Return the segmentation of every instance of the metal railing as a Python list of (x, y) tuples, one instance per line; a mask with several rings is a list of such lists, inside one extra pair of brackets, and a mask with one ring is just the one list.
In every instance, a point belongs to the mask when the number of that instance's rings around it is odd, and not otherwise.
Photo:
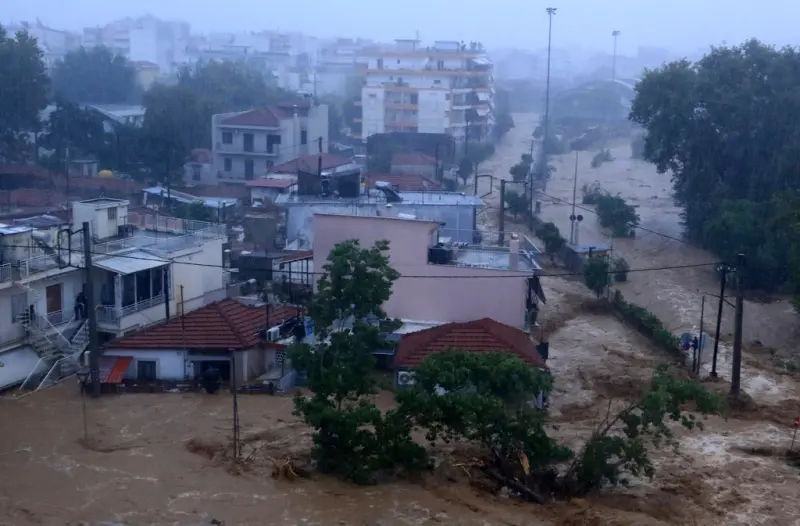
[(96, 309), (96, 314), (98, 323), (103, 323), (115, 325), (119, 325), (123, 317), (131, 315), (164, 303), (166, 297), (163, 294), (119, 308), (112, 305), (98, 305)]
[(11, 281), (12, 277), (12, 268), (11, 264), (4, 264), (0, 266), (0, 283)]

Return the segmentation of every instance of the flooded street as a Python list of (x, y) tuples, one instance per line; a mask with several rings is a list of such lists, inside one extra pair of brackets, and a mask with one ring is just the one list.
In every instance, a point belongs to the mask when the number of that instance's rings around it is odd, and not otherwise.
[[(360, 488), (320, 475), (293, 481), (271, 478), (273, 462), (308, 452), (311, 432), (292, 415), (292, 398), (252, 395), (239, 397), (244, 464), (234, 471), (226, 451), (232, 428), (232, 400), (229, 394), (127, 394), (86, 401), (89, 442), (83, 443), (82, 401), (74, 380), (21, 398), (0, 397), (0, 415), (5, 423), (0, 438), (0, 525), (206, 525), (214, 519), (228, 525), (475, 525), (554, 526), (605, 525), (649, 526), (699, 524), (705, 526), (800, 525), (800, 472), (780, 458), (791, 442), (791, 422), (800, 412), (797, 375), (780, 373), (767, 346), (785, 347), (797, 322), (784, 303), (746, 305), (744, 386), (753, 403), (726, 419), (712, 418), (703, 431), (676, 431), (681, 445), (677, 452), (667, 448), (654, 452), (655, 480), (633, 480), (630, 488), (604, 491), (583, 500), (539, 506), (474, 489), (465, 474), (444, 472), (449, 452), (444, 446), (436, 453), (442, 465), (432, 474)], [(655, 365), (670, 359), (614, 317), (596, 310), (591, 294), (579, 281), (552, 277), (541, 280), (548, 300), (540, 320), (549, 339), (554, 380), (551, 415), (559, 429), (552, 431), (565, 443), (577, 449), (605, 413), (609, 400), (630, 399), (645, 388)], [(670, 199), (669, 177), (630, 157), (627, 144), (612, 149), (615, 160), (595, 169), (589, 167), (590, 153), (579, 164), (579, 184), (595, 182), (637, 204), (643, 227), (679, 237), (679, 212)], [(656, 312), (675, 332), (698, 326), (701, 291), (717, 292), (714, 275), (704, 268), (630, 273), (630, 281), (621, 287), (627, 298)], [(623, 255), (634, 269), (714, 261), (709, 254), (663, 236), (638, 231), (636, 239), (615, 241), (615, 254)], [(570, 206), (558, 200), (571, 201), (574, 154), (553, 159), (556, 169), (542, 199), (542, 215), (568, 234)], [(481, 169), (509, 179), (508, 170), (529, 148), (535, 115), (515, 115), (516, 125)], [(583, 243), (605, 240), (589, 211), (580, 232)], [(489, 230), (497, 223), (497, 187), (480, 222)], [(726, 377), (728, 369), (725, 344), (719, 373)], [(391, 392), (379, 395), (380, 406), (391, 407)], [(713, 324), (715, 306), (706, 310), (706, 326)], [(489, 191), (489, 179), (482, 179), (479, 195)], [(708, 384), (724, 393), (725, 380)]]

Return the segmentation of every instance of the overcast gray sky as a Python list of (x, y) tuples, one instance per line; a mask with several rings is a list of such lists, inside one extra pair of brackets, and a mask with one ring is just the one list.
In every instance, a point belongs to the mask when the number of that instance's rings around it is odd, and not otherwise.
[(536, 49), (546, 45), (547, 18), (544, 7), (559, 7), (554, 21), (554, 47), (611, 48), (610, 32), (615, 29), (623, 31), (619, 41), (620, 53), (633, 52), (638, 45), (665, 46), (681, 52), (723, 42), (737, 43), (754, 36), (773, 44), (797, 44), (800, 39), (797, 24), (800, 19), (800, 0), (551, 0), (404, 0), (400, 2), (385, 0), (231, 0), (206, 2), (196, 0), (0, 0), (0, 21), (40, 20), (48, 25), (73, 29), (103, 24), (117, 18), (148, 13), (160, 18), (186, 20), (199, 32), (219, 32), (266, 29), (295, 30), (319, 36), (360, 36), (381, 40), (414, 36), (417, 30), (423, 40), (479, 40), (489, 47), (516, 47)]

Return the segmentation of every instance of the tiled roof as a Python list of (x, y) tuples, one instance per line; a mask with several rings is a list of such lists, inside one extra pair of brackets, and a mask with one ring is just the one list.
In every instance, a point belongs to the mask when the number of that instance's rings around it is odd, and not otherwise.
[(530, 336), (523, 331), (488, 318), (462, 323), (448, 323), (428, 329), (404, 335), (398, 345), (394, 360), (396, 367), (413, 367), (420, 364), (428, 355), (449, 349), (473, 352), (500, 351), (511, 352), (530, 365), (545, 367), (544, 361), (540, 357)]
[(252, 188), (269, 188), (284, 189), (296, 184), (296, 181), (291, 179), (271, 178), (254, 179), (247, 182), (245, 186)]
[(392, 158), (392, 165), (404, 165), (427, 166), (432, 166), (436, 164), (436, 158), (420, 153), (400, 153), (398, 154), (394, 154)]
[(207, 197), (246, 199), (249, 197), (249, 190), (241, 185), (194, 185), (181, 188), (179, 189), (193, 195)]
[[(181, 316), (176, 316), (163, 323), (146, 328), (131, 335), (110, 342), (104, 347), (111, 349), (173, 349), (180, 348), (230, 350), (244, 350), (257, 346), (261, 341), (259, 332), (267, 327), (267, 311), (265, 307), (248, 306), (231, 299), (227, 299), (210, 304)], [(269, 313), (269, 326), (273, 327), (299, 314), (297, 307), (281, 306), (271, 306)]]
[(329, 170), (341, 166), (349, 164), (353, 161), (349, 158), (327, 153), (315, 154), (303, 156), (273, 167), (270, 171), (273, 173), (297, 173), (301, 171), (305, 171), (316, 172), (319, 167), (319, 158), (322, 157), (322, 171)]
[(442, 184), (439, 182), (424, 176), (415, 174), (368, 174), (364, 180), (370, 188), (378, 181), (387, 182), (400, 191), (424, 191), (428, 190), (433, 191), (438, 190), (442, 190)]
[(258, 108), (223, 119), (220, 124), (235, 126), (274, 127), (279, 127), (282, 120), (290, 118), (293, 116), (275, 105)]

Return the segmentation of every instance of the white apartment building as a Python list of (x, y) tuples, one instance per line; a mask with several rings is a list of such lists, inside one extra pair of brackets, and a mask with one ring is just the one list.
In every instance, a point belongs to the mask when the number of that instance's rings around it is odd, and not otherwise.
[(120, 336), (164, 320), (168, 316), (190, 311), (218, 298), (225, 285), (222, 244), (227, 238), (224, 225), (128, 212), (128, 201), (106, 198), (100, 198), (73, 203), (72, 223), (60, 222), (55, 218), (44, 226), (41, 218), (0, 226), (0, 377), (0, 390), (23, 383), (26, 388), (44, 387), (77, 370), (80, 357), (88, 345), (88, 324), (77, 299), (86, 281), (82, 224), (88, 221), (91, 240), (93, 298), (86, 298), (86, 307), (96, 309), (100, 340), (105, 340)]
[(319, 139), (322, 139), (322, 153), (328, 153), (328, 106), (307, 103), (294, 105), (274, 105), (241, 112), (219, 114), (212, 116), (212, 173), (216, 175), (217, 182), (242, 184), (265, 176), (271, 171), (272, 167), (305, 155), (319, 153)]
[(12, 35), (18, 31), (25, 31), (37, 39), (37, 43), (43, 55), (43, 60), (48, 68), (52, 68), (56, 62), (63, 58), (66, 53), (76, 49), (80, 46), (81, 40), (79, 35), (65, 30), (54, 29), (43, 24), (38, 20), (34, 23), (24, 22), (17, 24), (12, 24), (6, 27), (7, 32)]
[(368, 62), (361, 99), (362, 115), (362, 137), (364, 141), (372, 134), (394, 132), (445, 133), (463, 139), (469, 128), (469, 139), (477, 141), (488, 137), (494, 124), (494, 82), (491, 63), (480, 44), (474, 43), (467, 46), (458, 42), (438, 41), (429, 47), (423, 47), (418, 40), (397, 40), (394, 47), (362, 51)]

